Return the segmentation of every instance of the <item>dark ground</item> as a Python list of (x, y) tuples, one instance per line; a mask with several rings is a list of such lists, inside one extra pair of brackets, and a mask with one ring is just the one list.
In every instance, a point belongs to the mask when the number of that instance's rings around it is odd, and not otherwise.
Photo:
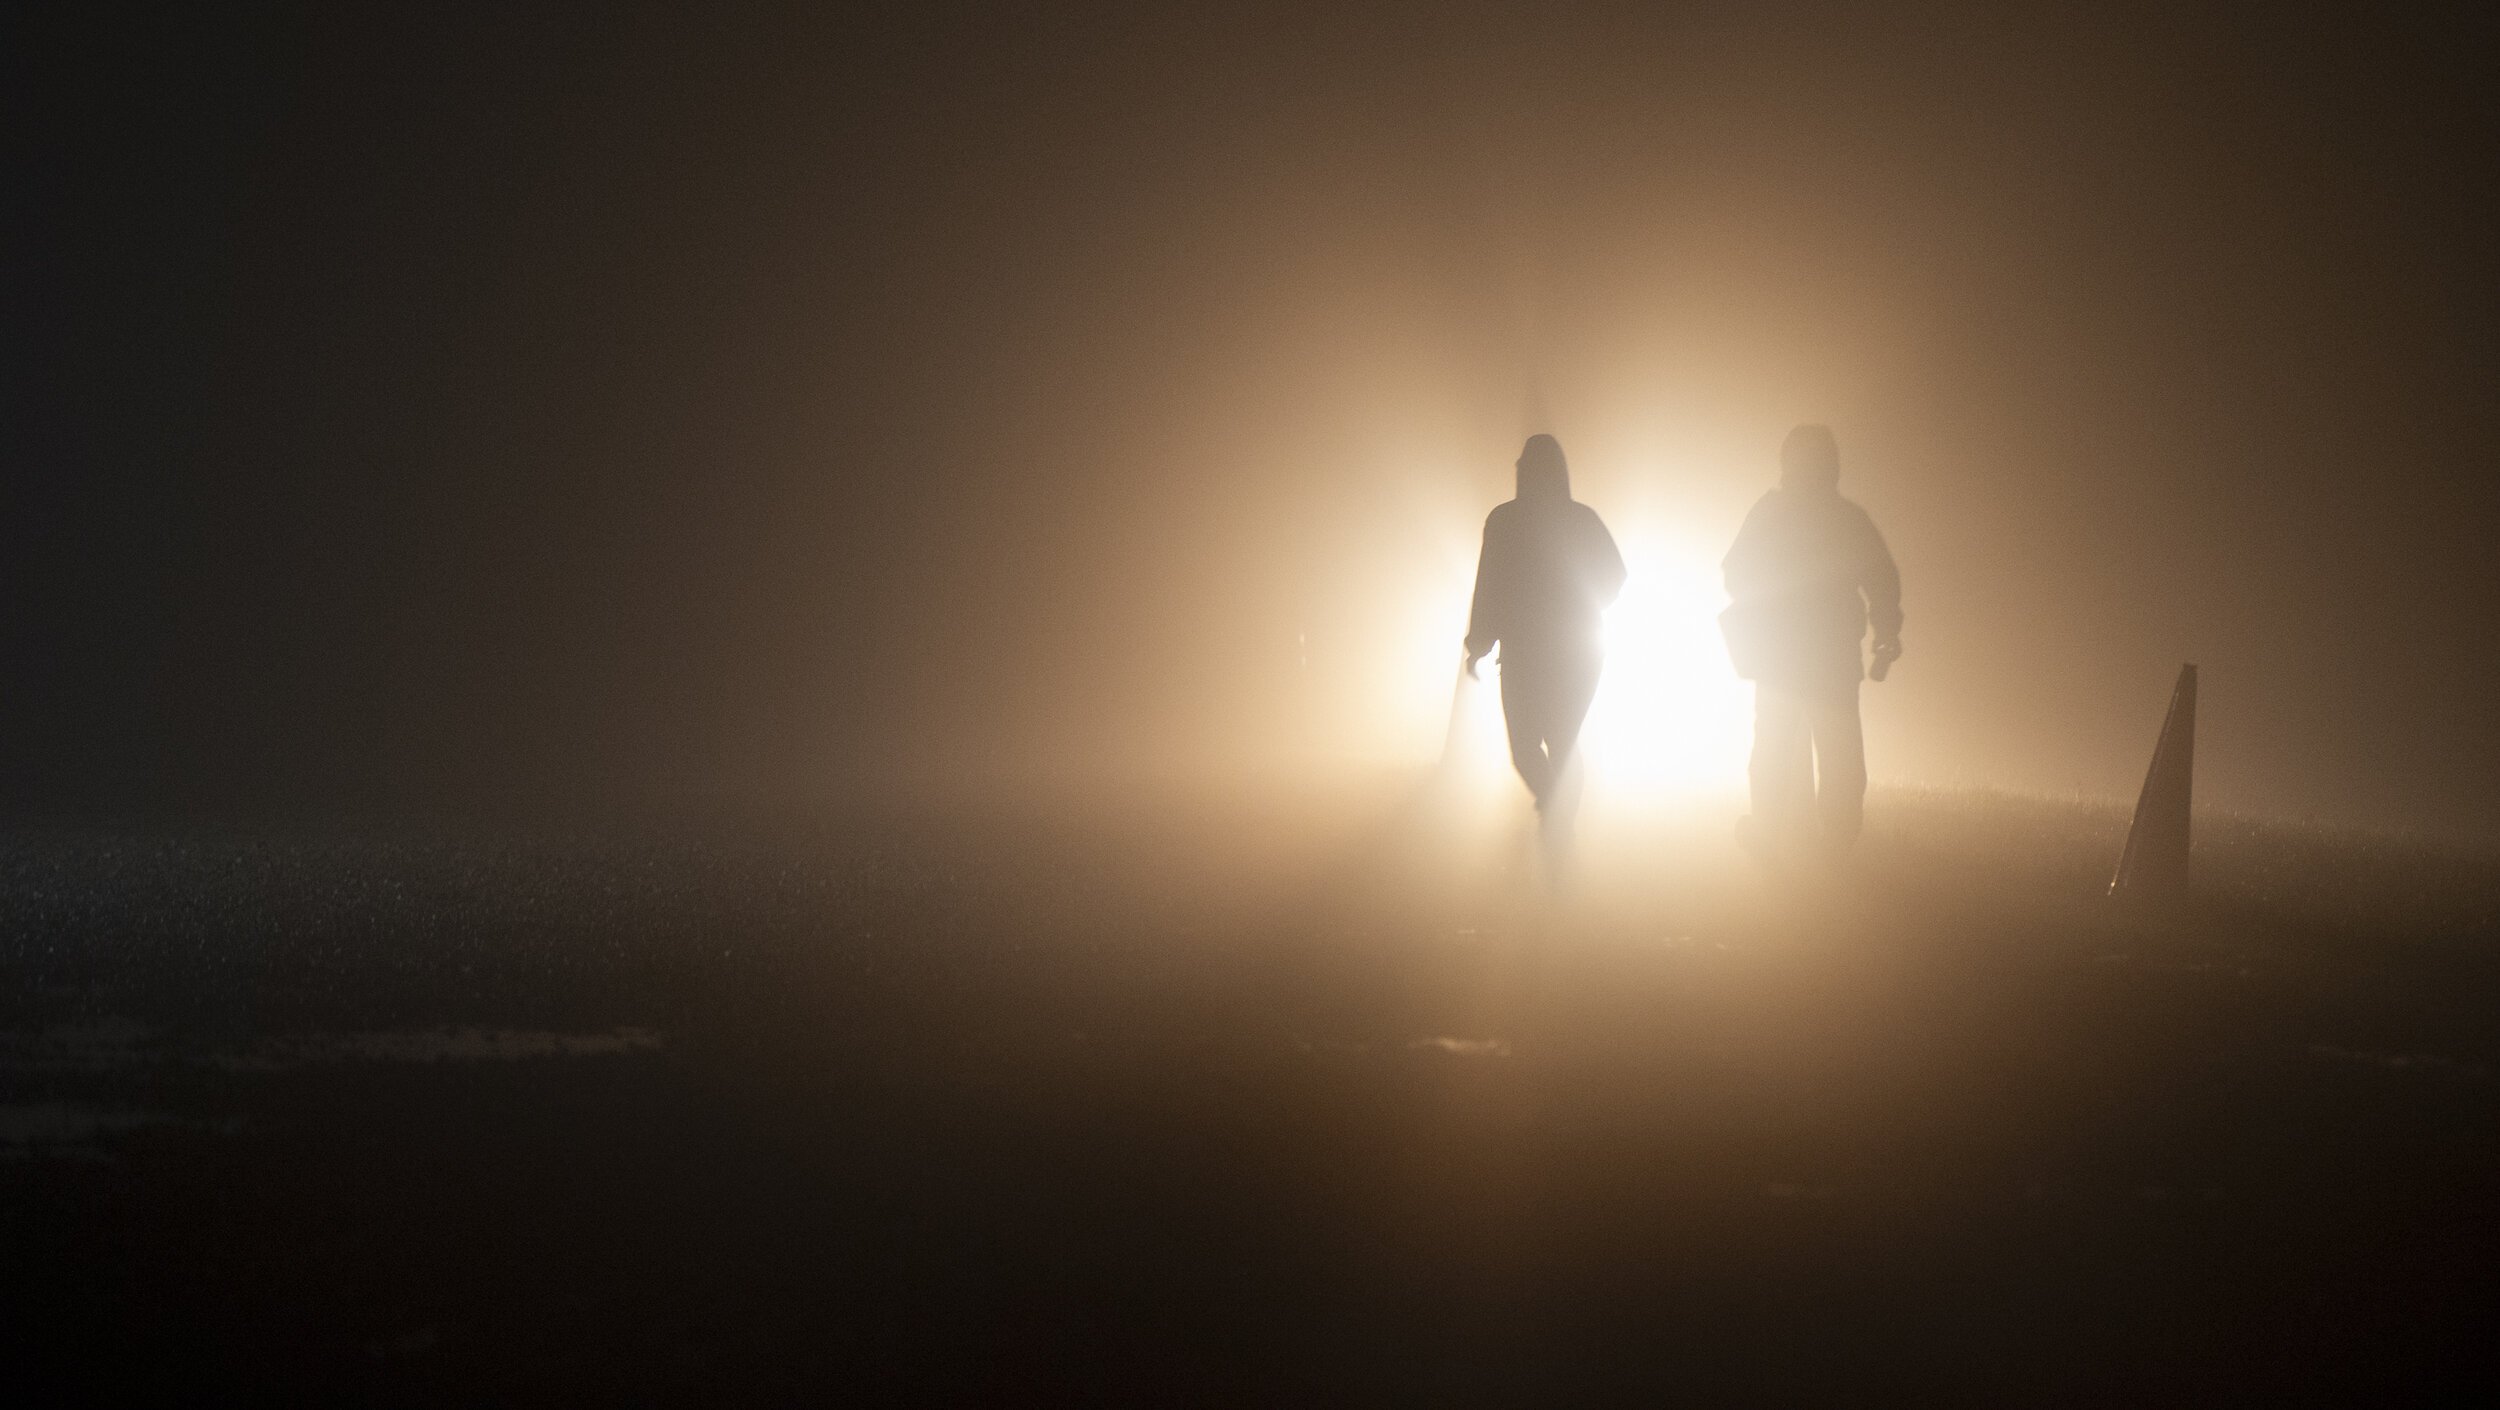
[(1333, 1403), (2395, 1401), (2500, 1368), (2490, 1330), (2500, 1239), (2500, 865), (2407, 842), (2204, 819), (2201, 901), (2171, 918), (2129, 917), (2098, 900), (2124, 819), (2108, 809), (1962, 794), (1880, 797), (1861, 874), (1826, 887), (1763, 886), (1716, 831), (1593, 823), (1574, 901), (1534, 900), (1515, 840), (1460, 836), (1444, 807), (1355, 802), (1140, 807), (1119, 826), (1034, 806), (449, 841), (408, 830), (23, 829), (0, 842), (0, 1343), (16, 1403), (270, 1395), (430, 1403), (891, 1399)]

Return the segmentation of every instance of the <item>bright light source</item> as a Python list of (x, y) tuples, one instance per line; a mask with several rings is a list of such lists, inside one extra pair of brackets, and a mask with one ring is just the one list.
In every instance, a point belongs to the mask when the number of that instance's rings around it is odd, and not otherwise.
[(1743, 787), (1751, 729), (1751, 689), (1732, 673), (1716, 619), (1725, 602), (1716, 551), (1640, 524), (1625, 524), (1618, 533), (1629, 574), (1622, 596), (1606, 617), (1606, 671), (1582, 738), (1592, 797), (1611, 795), (1649, 799), (1735, 792)]
[[(1618, 540), (1629, 574), (1622, 596), (1606, 615), (1607, 661), (1581, 741), (1591, 804), (1615, 800), (1641, 805), (1741, 793), (1751, 735), (1752, 688), (1732, 673), (1716, 620), (1725, 603), (1716, 549), (1636, 521), (1618, 527)], [(1463, 775), (1515, 792), (1500, 715), (1498, 665), (1486, 662), (1481, 684), (1463, 685), (1455, 699), (1448, 696), (1472, 585), (1474, 558), (1471, 543), (1463, 555), (1453, 548), (1429, 602), (1418, 602), (1411, 660), (1403, 669), (1415, 698), (1405, 712), (1419, 723), (1427, 718), (1450, 755), (1445, 761)]]

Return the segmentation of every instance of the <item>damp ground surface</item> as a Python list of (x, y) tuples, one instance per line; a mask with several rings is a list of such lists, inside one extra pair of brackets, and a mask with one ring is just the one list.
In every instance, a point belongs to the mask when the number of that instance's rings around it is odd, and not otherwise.
[(2500, 878), (2491, 857), (2403, 840), (2200, 818), (2200, 896), (2173, 908), (2115, 909), (2100, 895), (2125, 819), (2109, 809), (1980, 795), (1884, 794), (1848, 873), (1764, 877), (1725, 842), (1725, 818), (1592, 813), (1568, 859), (1551, 857), (1500, 807), (1389, 787), (1334, 796), (980, 807), (577, 830), (36, 828), (0, 838), (0, 1356), (22, 1404), (297, 1397), (419, 1404), (884, 1400), (1209, 1403), (2182, 1403), (2399, 1400), (2500, 1367), (2488, 1330), (2500, 1265)]

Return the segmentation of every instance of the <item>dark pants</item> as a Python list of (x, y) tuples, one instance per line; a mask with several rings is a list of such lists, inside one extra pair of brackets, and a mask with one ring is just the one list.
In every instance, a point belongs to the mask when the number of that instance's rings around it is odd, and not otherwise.
[(1567, 817), (1577, 801), (1577, 772), (1569, 768), (1578, 737), (1599, 680), (1603, 660), (1594, 654), (1519, 658), (1506, 648), (1501, 667), (1501, 694), (1512, 759), (1542, 814)]
[(1845, 847), (1859, 836), (1867, 779), (1856, 682), (1799, 690), (1758, 683), (1755, 734), (1749, 770), (1754, 818), (1777, 839), (1795, 844), (1819, 840), (1830, 847)]

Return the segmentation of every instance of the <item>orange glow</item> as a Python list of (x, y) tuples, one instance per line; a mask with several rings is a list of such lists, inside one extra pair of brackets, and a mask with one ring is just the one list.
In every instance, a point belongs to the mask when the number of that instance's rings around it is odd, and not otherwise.
[[(1751, 690), (1730, 670), (1716, 621), (1725, 601), (1718, 572), (1719, 550), (1698, 531), (1648, 518), (1631, 518), (1615, 527), (1629, 573), (1623, 595), (1606, 615), (1608, 661), (1581, 740), (1591, 805), (1640, 807), (1732, 797), (1742, 791), (1751, 727)], [(1446, 749), (1448, 767), (1476, 782), (1510, 783), (1495, 662), (1484, 665), (1482, 683), (1461, 683), (1456, 699), (1449, 695), (1472, 589), (1473, 545), (1454, 544), (1435, 566), (1429, 593), (1419, 593), (1402, 661), (1399, 714), (1412, 738), (1429, 738)]]
[(1606, 616), (1607, 658), (1605, 673), (1581, 740), (1592, 799), (1622, 798), (1648, 802), (1716, 795), (1741, 790), (1750, 735), (1750, 691), (1732, 672), (1718, 632), (1717, 615), (1724, 604), (1715, 550), (1696, 536), (1639, 520), (1616, 529), (1629, 573), (1622, 596)]

